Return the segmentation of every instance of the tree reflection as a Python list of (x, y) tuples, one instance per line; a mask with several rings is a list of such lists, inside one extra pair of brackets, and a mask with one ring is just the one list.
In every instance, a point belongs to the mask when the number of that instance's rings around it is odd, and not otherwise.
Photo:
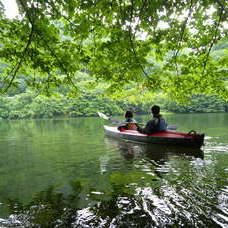
[[(199, 196), (194, 195), (194, 191), (189, 191), (195, 186), (189, 187), (186, 183), (178, 191), (177, 187), (180, 187), (180, 183), (168, 183), (164, 184), (159, 177), (153, 177), (144, 175), (137, 173), (114, 173), (109, 176), (108, 181), (110, 185), (106, 191), (100, 192), (99, 186), (94, 189), (87, 192), (79, 181), (70, 183), (71, 189), (71, 193), (64, 193), (60, 192), (53, 186), (37, 194), (30, 203), (24, 205), (14, 201), (10, 201), (11, 215), (15, 217), (15, 221), (20, 221), (20, 227), (37, 227), (48, 228), (53, 227), (57, 228), (82, 227), (181, 227), (219, 227), (215, 220), (210, 216), (214, 210), (219, 211), (215, 206), (209, 208), (205, 197), (201, 196), (202, 201)], [(87, 199), (87, 204), (80, 203), (86, 193)], [(213, 192), (214, 203), (218, 202), (216, 192)], [(219, 222), (225, 224), (224, 220)], [(10, 226), (14, 227), (15, 223)], [(192, 181), (191, 185), (195, 185)]]
[[(148, 221), (149, 217), (143, 210), (142, 204), (143, 203), (139, 196), (136, 195), (136, 189), (149, 181), (149, 177), (142, 180), (140, 174), (128, 174), (114, 173), (109, 176), (109, 188), (101, 194), (94, 194), (94, 190), (100, 191), (100, 188), (90, 190), (86, 193), (81, 183), (77, 181), (70, 183), (71, 189), (71, 193), (65, 194), (61, 192), (54, 186), (49, 186), (47, 189), (36, 194), (30, 203), (22, 204), (15, 200), (9, 200), (9, 206), (11, 213), (11, 218), (14, 217), (14, 221), (20, 221), (21, 227), (40, 227), (44, 228), (57, 227), (79, 227), (87, 226), (89, 227), (103, 224), (106, 228), (112, 224), (121, 224), (126, 226), (136, 224), (146, 225)], [(84, 194), (87, 194), (87, 205), (82, 204)], [(157, 183), (151, 183), (150, 188), (157, 187)]]
[[(172, 156), (194, 156), (194, 158), (202, 158), (201, 150), (187, 150), (181, 155), (182, 150), (170, 147), (152, 146), (141, 146), (130, 143), (118, 143), (118, 148), (125, 159), (133, 162), (142, 158), (146, 159), (150, 162), (141, 165), (147, 164), (151, 172), (142, 171), (141, 169), (133, 169), (129, 172), (114, 172), (103, 174), (107, 182), (105, 186), (84, 186), (82, 182), (76, 181), (69, 183), (70, 190), (66, 191), (69, 188), (65, 185), (61, 192), (56, 186), (51, 186), (45, 190), (36, 194), (29, 204), (18, 203), (17, 201), (9, 201), (11, 213), (21, 225), (21, 227), (63, 228), (70, 227), (181, 227), (218, 227), (217, 219), (217, 215), (223, 212), (216, 206), (219, 205), (219, 197), (217, 188), (211, 189), (209, 182), (205, 173), (206, 170), (201, 166), (202, 174), (189, 160), (173, 159), (173, 163), (169, 163), (170, 167), (167, 166), (166, 162), (172, 160)], [(226, 221), (220, 218), (220, 223), (224, 225)], [(160, 170), (165, 167), (169, 171)]]
[(70, 184), (72, 192), (66, 196), (64, 193), (58, 191), (56, 186), (49, 186), (47, 189), (36, 194), (30, 202), (26, 204), (23, 204), (16, 200), (9, 200), (9, 208), (14, 217), (22, 223), (22, 227), (40, 227), (49, 228), (57, 226), (60, 227), (70, 227), (74, 219), (75, 214), (80, 208), (80, 195), (82, 191), (82, 187), (80, 182), (76, 181), (71, 183)]

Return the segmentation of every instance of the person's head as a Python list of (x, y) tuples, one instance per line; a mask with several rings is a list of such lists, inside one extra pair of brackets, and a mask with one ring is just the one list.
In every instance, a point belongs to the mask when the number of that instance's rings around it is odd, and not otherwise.
[(151, 111), (153, 115), (159, 115), (160, 111), (160, 107), (156, 105), (154, 105), (151, 107)]
[(125, 118), (133, 118), (133, 112), (129, 110), (127, 110), (125, 114)]

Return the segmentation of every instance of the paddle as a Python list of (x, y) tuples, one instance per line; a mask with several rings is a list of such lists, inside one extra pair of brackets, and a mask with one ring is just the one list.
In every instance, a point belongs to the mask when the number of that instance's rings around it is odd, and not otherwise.
[(113, 123), (114, 124), (124, 124), (125, 122), (124, 121), (112, 119), (112, 118), (108, 116), (103, 113), (99, 112), (97, 112), (98, 116), (103, 119), (107, 120)]
[[(103, 119), (107, 120), (113, 123), (114, 124), (122, 124), (126, 123), (124, 121), (112, 119), (112, 118), (108, 116), (103, 113), (99, 112), (97, 112), (98, 116)], [(168, 125), (167, 128), (167, 130), (176, 130), (177, 128), (177, 126), (173, 125)], [(141, 123), (140, 123), (136, 123), (140, 125), (146, 125)]]

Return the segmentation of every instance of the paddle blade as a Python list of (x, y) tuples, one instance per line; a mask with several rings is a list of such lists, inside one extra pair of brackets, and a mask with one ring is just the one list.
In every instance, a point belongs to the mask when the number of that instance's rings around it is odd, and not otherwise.
[(98, 116), (101, 118), (105, 119), (106, 120), (110, 120), (110, 117), (109, 117), (103, 113), (99, 112), (97, 112)]
[(167, 130), (177, 130), (177, 126), (173, 125), (168, 125), (167, 128)]

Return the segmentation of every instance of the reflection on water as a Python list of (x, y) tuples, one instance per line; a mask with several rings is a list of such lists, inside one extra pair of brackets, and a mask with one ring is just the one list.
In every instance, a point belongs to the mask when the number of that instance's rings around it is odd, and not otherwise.
[[(117, 172), (109, 172), (105, 190), (98, 186), (87, 189), (78, 181), (69, 183), (71, 189), (70, 193), (65, 194), (56, 187), (50, 186), (46, 190), (36, 194), (32, 201), (24, 205), (18, 202), (12, 201), (9, 202), (12, 215), (9, 219), (1, 222), (22, 227), (36, 227), (38, 223), (42, 227), (158, 227), (225, 227), (227, 223), (227, 186), (221, 187), (222, 183), (217, 181), (214, 172), (209, 172), (205, 167), (205, 162), (203, 159), (203, 151), (199, 149), (172, 147), (157, 145), (136, 144), (131, 142), (121, 141), (105, 138), (105, 142), (110, 152), (115, 148), (119, 149), (114, 151), (120, 154), (128, 164), (128, 169), (125, 173)], [(102, 175), (108, 172), (107, 166), (112, 166), (112, 159), (107, 155), (100, 160), (102, 165), (100, 166), (103, 170)], [(131, 167), (131, 172), (129, 172), (129, 164)]]
[[(100, 120), (90, 119), (83, 119), (33, 122), (29, 122), (26, 127), (18, 122), (7, 123), (8, 127), (2, 128), (5, 132), (0, 137), (1, 145), (0, 166), (0, 204), (0, 227), (40, 227), (44, 228), (55, 227), (149, 227), (228, 227), (228, 181), (227, 176), (228, 168), (228, 141), (226, 129), (222, 131), (223, 122), (217, 122), (219, 130), (218, 134), (211, 124), (215, 122), (210, 118), (209, 130), (206, 139), (206, 145), (201, 149), (156, 145), (141, 144), (104, 137), (103, 131)], [(195, 126), (201, 127), (206, 124), (202, 120), (206, 116), (199, 116), (200, 121)], [(180, 116), (181, 124), (187, 124), (186, 116)], [(2, 209), (7, 206), (8, 210), (3, 214)], [(95, 134), (94, 129), (98, 129)]]
[(159, 162), (168, 160), (169, 156), (194, 156), (194, 157), (203, 159), (203, 151), (199, 148), (191, 148), (176, 146), (169, 145), (168, 147), (167, 145), (149, 144), (135, 143), (131, 141), (123, 140), (118, 140), (113, 138), (107, 137), (105, 140), (106, 144), (115, 145), (116, 145), (121, 153), (124, 157), (126, 159), (134, 159), (138, 157), (147, 157), (147, 158), (155, 161), (159, 161)]
[(166, 181), (162, 181), (157, 178), (152, 178), (147, 176), (143, 179), (137, 175), (124, 175), (116, 174), (110, 176), (109, 181), (111, 187), (110, 191), (103, 192), (102, 194), (87, 194), (88, 198), (93, 204), (88, 204), (86, 208), (79, 205), (81, 189), (79, 181), (76, 185), (71, 194), (66, 195), (54, 190), (53, 185), (45, 191), (40, 192), (29, 205), (21, 205), (11, 202), (14, 214), (6, 221), (9, 225), (17, 225), (21, 227), (38, 227), (37, 224), (41, 227), (138, 227), (225, 227), (227, 214), (223, 199), (224, 195), (220, 194), (213, 189), (209, 190), (209, 188), (206, 196), (201, 190), (201, 186), (196, 183), (191, 182), (183, 186), (178, 183)]

